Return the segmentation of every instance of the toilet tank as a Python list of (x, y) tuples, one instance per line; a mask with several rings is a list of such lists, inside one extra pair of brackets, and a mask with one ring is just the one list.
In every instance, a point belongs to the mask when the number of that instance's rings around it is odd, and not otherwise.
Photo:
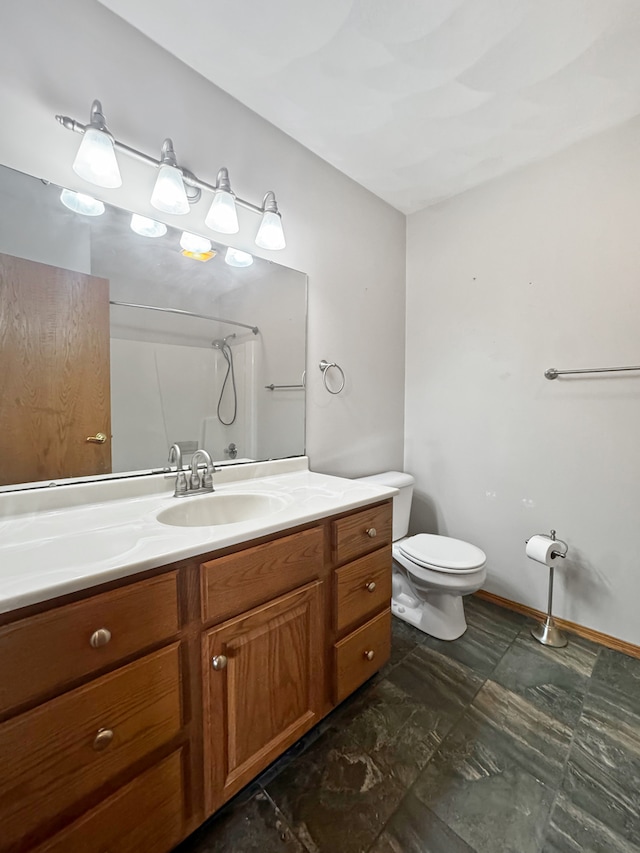
[(356, 479), (399, 489), (399, 494), (393, 498), (393, 528), (392, 537), (394, 542), (407, 535), (409, 523), (412, 496), (415, 480), (410, 474), (394, 471), (389, 471)]

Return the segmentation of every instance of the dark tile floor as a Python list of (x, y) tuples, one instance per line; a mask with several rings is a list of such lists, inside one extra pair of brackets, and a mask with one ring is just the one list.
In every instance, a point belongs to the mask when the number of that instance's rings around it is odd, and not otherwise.
[(465, 602), (469, 630), (452, 644), (432, 639), (394, 618), (392, 659), (378, 675), (359, 690), (174, 852), (183, 853), (473, 853), (640, 853), (640, 661), (572, 636), (566, 650), (545, 649), (529, 636), (530, 620), (470, 597)]

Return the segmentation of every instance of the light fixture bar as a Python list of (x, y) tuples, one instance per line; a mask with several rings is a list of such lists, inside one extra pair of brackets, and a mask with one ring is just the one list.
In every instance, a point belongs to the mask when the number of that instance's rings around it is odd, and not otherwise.
[[(214, 194), (221, 189), (220, 183), (210, 184), (176, 163), (175, 168), (181, 173), (183, 182), (187, 190), (187, 197), (190, 204), (199, 201), (202, 189)], [(162, 155), (159, 159), (151, 156), (119, 141), (111, 135), (114, 147), (118, 151), (157, 169), (166, 164), (167, 160)], [(254, 213), (264, 216), (265, 212), (276, 211), (274, 192), (269, 191), (265, 196), (262, 206), (238, 197), (232, 193), (235, 204)], [(56, 120), (66, 129), (83, 135), (92, 124), (85, 125), (67, 116), (56, 115)], [(218, 174), (218, 177), (223, 170), (226, 175), (226, 169), (222, 169)], [(189, 189), (198, 191), (189, 193)]]

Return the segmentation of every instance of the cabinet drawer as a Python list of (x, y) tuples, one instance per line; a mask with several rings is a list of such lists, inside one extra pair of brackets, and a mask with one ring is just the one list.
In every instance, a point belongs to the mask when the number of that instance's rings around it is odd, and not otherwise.
[(0, 629), (0, 715), (33, 700), (52, 694), (68, 684), (158, 643), (176, 636), (179, 628), (178, 616), (177, 573), (173, 572), (116, 589), (15, 622)]
[(0, 777), (0, 851), (13, 850), (20, 838), (43, 826), (134, 763), (172, 739), (181, 729), (179, 645), (174, 644), (65, 694), (0, 726), (0, 751), (3, 767)]
[(359, 512), (336, 520), (332, 522), (332, 539), (334, 562), (341, 563), (361, 556), (391, 542), (392, 530), (392, 506), (390, 502), (382, 506), (367, 508)]
[(321, 527), (316, 527), (201, 564), (202, 616), (205, 622), (217, 622), (248, 610), (319, 577), (323, 566), (323, 532)]
[(77, 850), (86, 853), (139, 853), (144, 850), (160, 853), (171, 850), (183, 837), (184, 819), (184, 801), (182, 756), (179, 750), (138, 777), (36, 850), (35, 853), (72, 853)]
[(339, 633), (350, 626), (363, 621), (389, 603), (391, 596), (392, 565), (391, 550), (388, 546), (335, 570), (336, 609), (335, 613), (336, 629)]
[(391, 644), (391, 610), (387, 610), (334, 645), (335, 665), (335, 679), (334, 690), (336, 703), (340, 702), (377, 671), (389, 659)]

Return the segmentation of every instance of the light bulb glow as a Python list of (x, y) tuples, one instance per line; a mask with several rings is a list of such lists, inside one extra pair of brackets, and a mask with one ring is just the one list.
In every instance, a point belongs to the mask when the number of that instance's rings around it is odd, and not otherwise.
[(157, 209), (166, 213), (182, 215), (189, 212), (189, 204), (180, 171), (171, 165), (163, 164), (160, 168), (151, 198), (151, 205)]
[(79, 148), (72, 166), (74, 172), (86, 181), (95, 185), (107, 188), (116, 188), (122, 186), (122, 181), (115, 153), (113, 142), (108, 134), (94, 127), (86, 127)]
[(225, 256), (225, 262), (229, 265), (235, 267), (247, 267), (253, 264), (253, 256), (249, 253), (238, 250), (232, 247), (228, 247)]
[(164, 236), (167, 232), (167, 226), (163, 223), (158, 222), (154, 220), (134, 213), (131, 218), (130, 226), (133, 231), (141, 236), (154, 238)]
[(76, 213), (91, 216), (98, 216), (103, 214), (105, 210), (103, 202), (85, 194), (75, 192), (67, 189), (63, 189), (60, 196), (61, 202), (69, 209)]
[(232, 194), (223, 190), (217, 190), (214, 195), (213, 201), (205, 219), (205, 224), (214, 231), (227, 234), (237, 233), (239, 229), (235, 200)]
[(186, 251), (196, 254), (204, 254), (209, 252), (212, 247), (211, 241), (206, 238), (184, 231), (180, 239), (180, 246)]
[(263, 249), (272, 250), (279, 250), (285, 248), (286, 243), (279, 213), (268, 211), (264, 211), (262, 218), (255, 240), (256, 245)]

